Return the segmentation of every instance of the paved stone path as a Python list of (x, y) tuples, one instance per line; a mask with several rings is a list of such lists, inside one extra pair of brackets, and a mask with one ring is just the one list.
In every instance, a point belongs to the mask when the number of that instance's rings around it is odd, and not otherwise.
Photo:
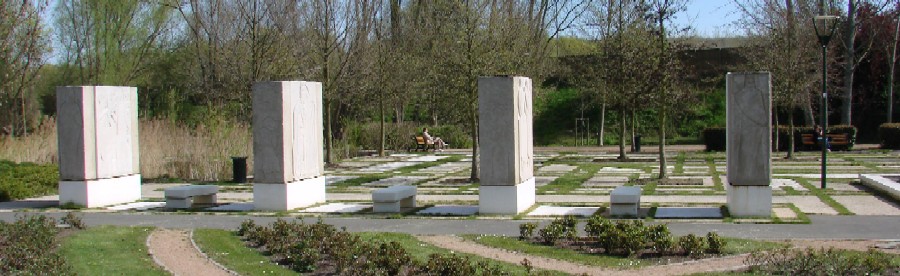
[(149, 235), (147, 243), (149, 251), (155, 261), (161, 266), (175, 275), (198, 275), (221, 276), (230, 276), (232, 274), (216, 265), (210, 260), (201, 254), (193, 244), (188, 232), (184, 230), (175, 230), (162, 228), (158, 228)]

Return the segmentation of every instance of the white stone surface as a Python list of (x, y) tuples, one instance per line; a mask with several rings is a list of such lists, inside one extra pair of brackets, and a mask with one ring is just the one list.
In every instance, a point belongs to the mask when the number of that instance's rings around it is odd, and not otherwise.
[(468, 216), (473, 215), (479, 212), (479, 206), (454, 205), (438, 205), (421, 210), (416, 213), (422, 215), (445, 215), (464, 216)]
[(413, 185), (424, 180), (430, 178), (426, 176), (396, 176), (394, 177), (386, 178), (371, 182), (362, 184), (363, 186), (370, 187), (387, 187), (399, 185)]
[(541, 167), (538, 171), (538, 173), (557, 174), (566, 173), (571, 171), (577, 168), (576, 166), (567, 165), (565, 164), (554, 164), (550, 165)]
[(358, 176), (346, 176), (330, 175), (325, 177), (326, 179), (326, 185), (332, 185), (345, 181), (358, 178)]
[(535, 179), (533, 177), (518, 185), (514, 186), (485, 186), (483, 185), (479, 187), (479, 213), (484, 214), (518, 214), (530, 208), (535, 202)]
[(59, 203), (62, 205), (70, 202), (89, 208), (100, 207), (137, 201), (141, 199), (141, 178), (139, 173), (134, 175), (114, 178), (105, 178), (92, 180), (70, 181), (60, 181), (59, 186)]
[(861, 174), (859, 177), (862, 184), (874, 189), (881, 191), (891, 197), (895, 200), (900, 201), (900, 184), (892, 180), (885, 177), (886, 176), (900, 176), (899, 174), (891, 175), (883, 175)]
[(214, 194), (218, 192), (218, 186), (214, 185), (185, 185), (183, 186), (173, 187), (165, 189), (165, 198), (184, 198), (202, 195), (209, 195)]
[(560, 216), (571, 215), (575, 216), (590, 217), (600, 208), (596, 207), (573, 207), (551, 206), (539, 206), (529, 213), (528, 212), (528, 216)]
[(262, 183), (254, 183), (253, 190), (254, 205), (256, 210), (279, 211), (290, 210), (305, 207), (324, 202), (326, 201), (325, 182), (325, 177), (315, 177), (285, 184), (281, 183), (266, 184)]
[(808, 191), (808, 189), (807, 189), (795, 181), (791, 179), (785, 179), (775, 178), (777, 179), (772, 179), (772, 189), (782, 189), (785, 187), (791, 187), (793, 190), (798, 191)]
[(798, 215), (794, 212), (794, 210), (790, 208), (780, 207), (774, 207), (773, 211), (776, 217), (783, 219), (797, 219)]
[(58, 148), (60, 167), (60, 180), (91, 180), (127, 176), (139, 173), (138, 121), (137, 116), (137, 89), (133, 87), (89, 86), (57, 87), (57, 114)]
[(517, 186), (533, 178), (534, 174), (533, 169), (534, 164), (532, 130), (532, 80), (525, 77), (480, 77), (478, 81), (479, 131), (480, 158), (481, 162), (480, 172), (481, 186)]
[(638, 216), (639, 212), (640, 204), (641, 188), (634, 186), (621, 186), (615, 188), (610, 194), (610, 215), (617, 216)]
[(372, 207), (372, 205), (366, 204), (358, 204), (336, 203), (331, 203), (323, 205), (309, 208), (298, 211), (301, 213), (356, 213), (368, 208)]
[(857, 215), (868, 215), (891, 216), (900, 216), (900, 203), (892, 202), (888, 199), (867, 195), (854, 195), (852, 196), (832, 196), (833, 199), (845, 207), (851, 212)]
[(402, 162), (391, 162), (378, 164), (365, 168), (358, 170), (364, 172), (384, 172), (393, 170), (398, 169), (403, 167), (412, 166), (419, 164), (418, 162), (411, 162), (406, 161)]
[[(783, 178), (792, 177), (796, 177), (813, 179), (817, 179), (821, 177), (821, 174), (804, 174), (786, 173), (784, 174), (774, 174), (775, 177)], [(828, 179), (854, 179), (858, 178), (859, 174), (834, 173), (828, 173), (827, 176)]]
[[(750, 73), (728, 73), (726, 77), (726, 138), (726, 155), (727, 173), (730, 183), (724, 184), (735, 186), (769, 186), (772, 179), (771, 162), (771, 76), (768, 72), (754, 72)], [(769, 213), (771, 208), (769, 200)], [(765, 216), (769, 216), (768, 212)]]
[(663, 219), (664, 218), (722, 218), (721, 210), (717, 207), (658, 207), (656, 211), (655, 218)]
[(134, 210), (143, 211), (156, 208), (160, 208), (165, 206), (165, 202), (134, 202), (132, 203), (128, 203), (126, 204), (107, 207), (107, 210), (120, 211), (130, 210)]
[(448, 157), (450, 156), (440, 155), (424, 155), (420, 156), (417, 156), (406, 160), (406, 161), (411, 162), (432, 162), (440, 160)]
[(398, 185), (385, 188), (374, 190), (372, 193), (372, 200), (375, 202), (394, 202), (402, 200), (406, 198), (413, 197), (413, 199), (416, 195), (416, 187), (414, 186)]
[(766, 186), (745, 186), (725, 185), (727, 196), (727, 206), (732, 217), (770, 217), (772, 210), (772, 191), (770, 187)]
[(287, 81), (283, 82), (260, 82), (253, 85), (253, 104), (254, 180), (258, 183), (287, 183), (321, 176), (324, 172), (323, 151), (322, 143), (323, 137), (322, 88), (318, 82)]

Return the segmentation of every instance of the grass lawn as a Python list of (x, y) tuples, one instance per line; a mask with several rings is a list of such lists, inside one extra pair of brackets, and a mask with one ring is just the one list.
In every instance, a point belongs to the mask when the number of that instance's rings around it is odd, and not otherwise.
[(297, 273), (287, 268), (273, 263), (268, 257), (264, 256), (255, 249), (247, 247), (233, 231), (214, 229), (195, 229), (193, 236), (194, 240), (204, 253), (217, 262), (241, 275), (296, 275)]
[(64, 239), (60, 247), (60, 253), (66, 260), (76, 274), (81, 275), (169, 275), (166, 271), (156, 265), (149, 255), (146, 246), (147, 237), (153, 229), (152, 227), (129, 227), (99, 226), (89, 228), (78, 232)]
[[(644, 260), (618, 256), (613, 256), (594, 254), (589, 254), (567, 249), (535, 244), (519, 240), (516, 237), (471, 235), (465, 235), (462, 237), (486, 246), (522, 252), (526, 254), (562, 260), (591, 266), (625, 268), (637, 268), (655, 264), (654, 260)], [(762, 250), (768, 250), (787, 246), (780, 243), (731, 238), (725, 238), (727, 245), (724, 251), (728, 254), (739, 254)]]

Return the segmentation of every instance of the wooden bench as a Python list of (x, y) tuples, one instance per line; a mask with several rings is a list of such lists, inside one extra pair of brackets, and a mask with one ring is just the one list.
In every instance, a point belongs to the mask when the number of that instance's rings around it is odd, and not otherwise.
[(416, 146), (415, 151), (419, 151), (420, 149), (423, 151), (427, 151), (430, 146), (433, 149), (435, 149), (435, 145), (426, 141), (423, 136), (413, 136), (414, 141), (415, 139)]
[(630, 216), (637, 217), (640, 204), (640, 198), (642, 191), (641, 187), (633, 186), (621, 186), (614, 189), (610, 194), (610, 215), (615, 216)]
[(195, 205), (215, 205), (217, 200), (218, 186), (212, 185), (188, 185), (184, 186), (174, 187), (165, 189), (166, 208), (175, 209), (184, 209), (193, 207)]
[(387, 212), (398, 213), (401, 211), (401, 207), (416, 207), (416, 186), (398, 185), (372, 191), (373, 208), (373, 212), (378, 213), (389, 213)]
[[(848, 148), (850, 144), (850, 135), (847, 133), (834, 133), (832, 134), (826, 134), (826, 137), (828, 137), (830, 146), (836, 146), (839, 148)], [(811, 148), (819, 145), (818, 141), (813, 134), (801, 134), (801, 143), (804, 147)]]

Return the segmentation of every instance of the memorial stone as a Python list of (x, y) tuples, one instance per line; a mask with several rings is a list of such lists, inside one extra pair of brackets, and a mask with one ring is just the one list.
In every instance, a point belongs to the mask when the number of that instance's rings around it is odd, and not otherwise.
[(322, 86), (319, 82), (285, 81), (283, 82), (260, 82), (253, 85), (252, 105), (253, 109), (254, 191), (254, 202), (256, 210), (289, 210), (325, 202), (325, 186), (323, 148)]
[(480, 158), (481, 162), (480, 173), (481, 185), (479, 193), (479, 212), (485, 214), (516, 214), (526, 210), (535, 203), (535, 192), (532, 121), (532, 80), (525, 77), (503, 77), (481, 77), (478, 81), (479, 99), (479, 143), (481, 151)]
[(57, 87), (57, 119), (59, 170), (60, 175), (59, 190), (60, 204), (75, 204), (90, 208), (132, 202), (140, 199), (141, 193), (140, 186), (137, 105), (137, 87), (92, 86)]
[(728, 182), (726, 186), (727, 194), (727, 204), (732, 215), (739, 216), (769, 217), (771, 213), (772, 201), (770, 184), (772, 176), (771, 167), (771, 75), (767, 72), (753, 72), (749, 73), (729, 73), (726, 78), (726, 161)]

